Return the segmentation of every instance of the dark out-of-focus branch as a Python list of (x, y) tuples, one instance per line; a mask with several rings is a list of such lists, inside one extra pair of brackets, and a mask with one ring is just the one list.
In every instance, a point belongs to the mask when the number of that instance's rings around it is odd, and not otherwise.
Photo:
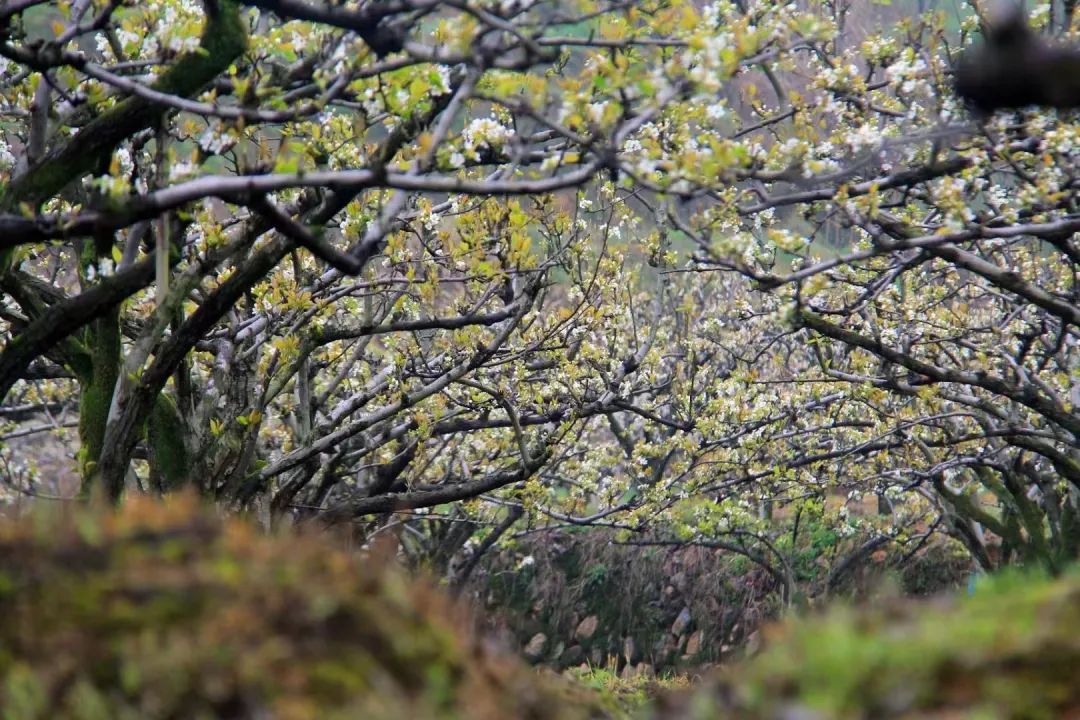
[(1074, 44), (1059, 43), (1038, 34), (1031, 28), (1020, 4), (1009, 4), (984, 22), (982, 42), (966, 50), (959, 59), (955, 67), (954, 86), (957, 94), (977, 112), (986, 116), (999, 109), (1012, 109), (1034, 106), (1068, 109), (1080, 107), (1080, 47)]

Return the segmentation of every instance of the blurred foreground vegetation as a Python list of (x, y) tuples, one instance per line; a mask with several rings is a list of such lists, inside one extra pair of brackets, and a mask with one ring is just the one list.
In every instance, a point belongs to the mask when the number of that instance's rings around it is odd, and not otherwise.
[(987, 579), (969, 596), (942, 598), (920, 603), (895, 599), (870, 609), (833, 608), (825, 616), (770, 627), (763, 653), (687, 696), (663, 698), (655, 718), (703, 719), (720, 716), (751, 718), (1073, 718), (1080, 710), (1080, 640), (1075, 631), (1080, 625), (1080, 575), (1074, 572), (1054, 581), (1018, 573)]
[(472, 639), (465, 619), (437, 592), (376, 560), (362, 563), (323, 540), (299, 537), (266, 537), (241, 520), (220, 520), (188, 498), (167, 503), (129, 502), (119, 514), (102, 515), (84, 512), (38, 517), (0, 527), (0, 699), (4, 719), (151, 720), (161, 718), (273, 718), (283, 720), (338, 718), (585, 718), (606, 716), (587, 696), (556, 676), (544, 676)]
[(686, 678), (619, 677), (608, 669), (577, 670), (562, 677), (528, 668), (523, 661), (500, 653), (468, 631), (472, 624), (434, 589), (369, 556), (363, 561), (322, 537), (265, 536), (241, 520), (222, 520), (187, 497), (166, 504), (132, 501), (115, 515), (65, 508), (0, 525), (0, 702), (5, 720), (48, 718), (609, 718), (853, 718), (918, 717), (1043, 718), (1072, 716), (1080, 707), (1080, 576), (1072, 572), (1055, 581), (1016, 574), (987, 579), (971, 596), (920, 603), (887, 599), (871, 610), (831, 609), (826, 615), (768, 627), (763, 651), (744, 663), (717, 671), (691, 688)]

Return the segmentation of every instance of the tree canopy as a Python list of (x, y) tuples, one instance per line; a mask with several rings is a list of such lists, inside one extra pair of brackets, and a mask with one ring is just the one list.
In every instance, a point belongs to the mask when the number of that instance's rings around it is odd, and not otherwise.
[[(544, 527), (593, 527), (627, 543), (699, 545), (739, 553), (768, 572), (784, 601), (834, 588), (851, 568), (881, 551), (901, 564), (942, 533), (988, 570), (1016, 559), (1058, 569), (1080, 549), (1077, 365), (1076, 125), (1065, 112), (1025, 109), (971, 118), (951, 87), (955, 57), (978, 36), (978, 15), (958, 3), (720, 2), (393, 2), (25, 0), (0, 6), (0, 286), (6, 341), (0, 353), (0, 412), (13, 421), (9, 436), (76, 423), (83, 492), (163, 492), (189, 485), (233, 508), (258, 508), (271, 517), (355, 523), (361, 534), (396, 531), (420, 556), (466, 568), (489, 547)], [(1073, 2), (1035, 7), (1031, 32), (1071, 34)], [(5, 454), (10, 493), (50, 493), (50, 486)]]

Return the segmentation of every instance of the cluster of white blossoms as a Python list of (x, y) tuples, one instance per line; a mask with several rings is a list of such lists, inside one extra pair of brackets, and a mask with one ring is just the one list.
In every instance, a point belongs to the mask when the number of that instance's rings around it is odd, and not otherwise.
[(700, 46), (680, 55), (680, 62), (687, 71), (689, 78), (703, 91), (720, 92), (727, 76), (734, 67), (728, 68), (729, 59), (733, 58), (733, 54), (729, 52), (735, 43), (734, 37), (730, 32), (718, 31), (714, 34), (706, 35), (700, 39)]
[(819, 87), (834, 91), (849, 91), (856, 90), (862, 83), (862, 77), (859, 69), (853, 62), (820, 69), (814, 84)]
[(707, 117), (711, 120), (717, 121), (726, 117), (728, 112), (726, 101), (722, 100), (722, 99), (714, 103), (708, 104), (705, 111)]
[(9, 144), (2, 138), (0, 138), (0, 171), (10, 170), (16, 164), (16, 158), (12, 152)]
[(418, 214), (416, 218), (425, 229), (429, 231), (434, 231), (438, 229), (442, 221), (441, 215), (429, 204), (426, 203), (418, 209)]
[(866, 123), (854, 129), (846, 135), (847, 143), (852, 150), (856, 152), (863, 150), (877, 147), (882, 143), (884, 136), (882, 130), (869, 123)]
[(499, 122), (494, 118), (478, 118), (473, 120), (463, 130), (461, 134), (462, 143), (461, 150), (452, 153), (450, 159), (451, 167), (462, 167), (466, 160), (480, 160), (479, 149), (495, 149), (503, 147), (514, 135), (513, 131)]
[(879, 65), (887, 64), (897, 55), (897, 43), (895, 38), (879, 35), (870, 36), (863, 40), (861, 47), (862, 55), (869, 61)]
[(728, 0), (723, 0), (706, 5), (702, 10), (702, 14), (703, 24), (707, 27), (715, 27), (734, 10), (736, 9), (733, 3)]
[[(119, 28), (114, 31), (113, 36), (119, 49), (126, 55), (138, 55), (144, 52), (148, 55), (156, 54), (158, 47), (157, 39), (152, 36), (145, 39), (137, 33), (131, 30), (123, 28)], [(96, 39), (97, 50), (104, 55), (112, 55), (112, 46), (104, 34), (99, 34)]]
[(840, 169), (840, 162), (833, 157), (835, 153), (835, 144), (828, 140), (811, 148), (811, 154), (803, 160), (803, 176), (809, 178), (819, 174), (833, 172)]
[(887, 67), (885, 71), (886, 79), (892, 84), (899, 87), (900, 91), (907, 94), (915, 90), (917, 80), (924, 76), (928, 68), (927, 64), (923, 58), (918, 56), (913, 48), (907, 46), (900, 54), (899, 58)]
[(191, 23), (200, 21), (202, 16), (202, 9), (199, 4), (188, 0), (182, 0), (178, 3), (170, 2), (165, 4), (162, 12), (156, 14), (159, 19), (153, 30), (153, 36), (159, 38), (166, 48), (176, 53), (191, 52), (196, 50), (201, 42), (198, 33), (192, 31)]
[(200, 169), (199, 164), (192, 160), (179, 160), (169, 164), (168, 175), (168, 182), (177, 182), (189, 179), (198, 173)]
[[(98, 33), (95, 38), (96, 49), (101, 57), (119, 60), (151, 60), (157, 58), (163, 48), (174, 54), (179, 54), (196, 51), (200, 45), (201, 25), (204, 20), (203, 10), (200, 4), (191, 0), (179, 0), (179, 2), (150, 2), (140, 3), (142, 13), (127, 24), (113, 29), (112, 41), (103, 33)], [(151, 80), (157, 75), (153, 69), (147, 69), (142, 78)], [(117, 50), (124, 57), (117, 57)]]
[(219, 155), (236, 145), (237, 139), (230, 134), (224, 127), (220, 120), (215, 119), (209, 122), (204, 130), (197, 139), (198, 144), (204, 151), (214, 155)]
[(1007, 188), (1001, 185), (994, 184), (989, 187), (987, 195), (987, 201), (991, 208), (1007, 223), (1015, 223), (1019, 217), (1019, 209), (1016, 205), (1016, 196)]
[(1049, 128), (1042, 133), (1041, 149), (1046, 152), (1072, 157), (1080, 152), (1080, 127), (1072, 123), (1061, 123)]
[(112, 275), (117, 267), (113, 259), (104, 257), (99, 259), (96, 265), (92, 264), (86, 267), (86, 279), (91, 282), (95, 280), (99, 277), (107, 277)]
[(378, 92), (378, 88), (373, 85), (369, 85), (364, 89), (359, 98), (361, 107), (369, 117), (374, 117), (380, 115), (384, 110), (384, 104), (381, 96)]
[(1030, 21), (1033, 27), (1038, 28), (1044, 27), (1050, 20), (1052, 13), (1052, 3), (1046, 2), (1034, 6), (1030, 12)]
[(432, 71), (429, 76), (432, 83), (432, 93), (438, 96), (445, 95), (451, 91), (450, 70), (448, 66), (441, 64), (436, 64), (432, 66)]

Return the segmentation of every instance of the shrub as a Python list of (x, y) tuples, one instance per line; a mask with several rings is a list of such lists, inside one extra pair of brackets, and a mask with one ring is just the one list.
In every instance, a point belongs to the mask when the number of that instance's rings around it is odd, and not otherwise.
[(658, 720), (685, 720), (720, 717), (755, 718), (1036, 718), (1075, 717), (1080, 710), (1080, 595), (1080, 573), (1075, 572), (1054, 582), (1016, 574), (985, 580), (972, 597), (917, 603), (894, 601), (872, 610), (832, 609), (827, 615), (772, 627), (764, 651), (748, 663), (726, 673), (697, 692), (663, 699), (653, 716)]
[(219, 520), (188, 497), (163, 505), (134, 500), (116, 515), (77, 509), (5, 524), (0, 529), (0, 700), (5, 720), (69, 718), (84, 720), (152, 720), (158, 718), (272, 718), (279, 720), (351, 718), (499, 718), (572, 719), (604, 716), (592, 697), (554, 676), (539, 675), (515, 659), (501, 655), (464, 631), (470, 624), (432, 588), (409, 579), (386, 563), (364, 562), (313, 537), (268, 537), (240, 520)]

